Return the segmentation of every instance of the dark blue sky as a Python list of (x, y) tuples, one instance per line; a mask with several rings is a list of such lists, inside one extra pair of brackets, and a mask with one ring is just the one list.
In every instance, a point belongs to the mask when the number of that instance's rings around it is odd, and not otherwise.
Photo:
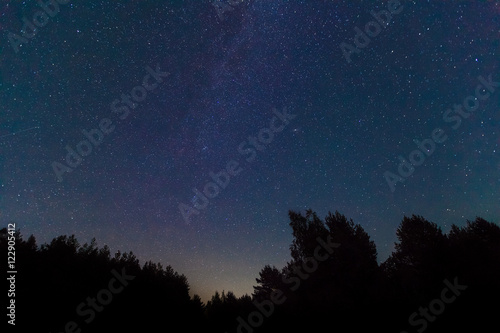
[[(291, 229), (288, 225), (288, 210), (314, 209), (321, 217), (336, 209), (363, 226), (376, 243), (381, 262), (392, 252), (396, 229), (404, 215), (420, 214), (448, 231), (452, 223), (459, 225), (478, 216), (498, 223), (500, 216), (500, 57), (500, 4), (494, 1), (345, 1), (245, 1), (217, 8), (209, 1), (59, 1), (63, 4), (42, 9), (35, 1), (1, 1), (0, 10), (0, 220), (4, 226), (12, 220), (25, 236), (33, 233), (41, 244), (61, 234), (75, 234), (82, 243), (96, 237), (99, 245), (107, 244), (113, 250), (131, 250), (142, 260), (159, 261), (186, 275), (193, 291), (206, 299), (216, 290), (232, 290), (238, 295), (251, 292), (259, 271), (266, 263), (281, 266), (290, 258)], [(387, 26), (370, 14), (393, 11)], [(399, 155), (406, 164), (398, 173)], [(419, 152), (415, 140), (426, 143)]]

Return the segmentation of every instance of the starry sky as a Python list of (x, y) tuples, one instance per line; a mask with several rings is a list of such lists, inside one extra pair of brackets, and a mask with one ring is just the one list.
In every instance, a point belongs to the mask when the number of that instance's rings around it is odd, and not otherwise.
[[(448, 231), (453, 223), (461, 226), (478, 215), (497, 224), (500, 219), (500, 1), (370, 1), (312, 0), (176, 1), (77, 1), (61, 0), (61, 5), (43, 8), (35, 1), (0, 1), (0, 228), (14, 221), (25, 237), (34, 233), (40, 245), (61, 234), (75, 234), (82, 244), (95, 236), (99, 246), (106, 244), (114, 251), (133, 251), (143, 264), (147, 259), (165, 264), (186, 275), (192, 291), (206, 300), (217, 290), (232, 290), (238, 296), (252, 291), (258, 273), (267, 263), (281, 267), (290, 259), (291, 230), (287, 211), (311, 208), (322, 217), (335, 209), (362, 225), (377, 245), (379, 262), (385, 260), (394, 248), (395, 232), (404, 215), (420, 214)], [(417, 142), (427, 142), (419, 154)], [(411, 156), (416, 166), (407, 167)]]

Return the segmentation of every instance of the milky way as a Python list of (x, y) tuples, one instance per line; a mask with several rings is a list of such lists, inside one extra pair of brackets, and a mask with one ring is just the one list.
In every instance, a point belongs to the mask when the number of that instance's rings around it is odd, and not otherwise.
[[(251, 292), (259, 271), (267, 264), (282, 266), (290, 257), (291, 232), (287, 211), (313, 209), (321, 216), (336, 209), (363, 226), (376, 243), (380, 261), (392, 252), (396, 229), (404, 215), (420, 214), (448, 231), (452, 223), (459, 225), (478, 216), (498, 223), (500, 215), (500, 90), (499, 83), (500, 7), (497, 1), (231, 1), (215, 7), (210, 1), (62, 1), (56, 6), (43, 8), (34, 1), (7, 1), (0, 6), (0, 205), (2, 226), (13, 220), (25, 236), (34, 234), (40, 244), (62, 234), (75, 234), (82, 244), (95, 236), (99, 245), (107, 244), (112, 250), (133, 251), (140, 259), (171, 264), (175, 270), (186, 275), (193, 291), (206, 300), (216, 290), (232, 290), (238, 295)], [(294, 117), (280, 119), (284, 110)]]

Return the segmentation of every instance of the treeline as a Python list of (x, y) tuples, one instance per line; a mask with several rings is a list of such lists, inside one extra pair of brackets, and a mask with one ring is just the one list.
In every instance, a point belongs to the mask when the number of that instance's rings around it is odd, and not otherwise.
[[(88, 244), (80, 245), (74, 235), (57, 237), (49, 243), (37, 247), (34, 235), (24, 241), (19, 231), (16, 234), (16, 321), (15, 330), (21, 332), (142, 332), (147, 330), (156, 331), (160, 329), (166, 332), (182, 326), (188, 332), (200, 330), (204, 319), (203, 305), (199, 297), (189, 298), (189, 287), (186, 277), (175, 272), (171, 266), (164, 267), (160, 264), (147, 262), (141, 267), (138, 260), (132, 252), (126, 253), (118, 252), (112, 256), (108, 247), (98, 248), (94, 239)], [(3, 254), (7, 254), (7, 231), (4, 227), (0, 232), (0, 249)]]
[[(435, 224), (420, 216), (404, 217), (398, 229), (395, 250), (385, 262), (378, 264), (375, 244), (361, 226), (337, 212), (328, 214), (323, 221), (310, 209), (304, 213), (288, 212), (294, 240), (290, 246), (291, 258), (285, 267), (266, 266), (259, 272), (253, 294), (237, 297), (231, 292), (218, 292), (204, 305), (198, 296), (190, 298), (188, 279), (171, 268), (148, 262), (141, 267), (133, 253), (117, 253), (112, 257), (108, 247), (98, 248), (94, 240), (89, 244), (80, 245), (74, 236), (61, 236), (39, 247), (32, 235), (25, 241), (17, 231), (16, 251), (17, 261), (16, 328), (23, 331), (58, 332), (160, 331), (213, 332), (307, 332), (327, 329), (332, 332), (359, 332), (383, 330), (387, 332), (451, 332), (470, 330), (479, 331), (496, 325), (500, 287), (500, 227), (479, 217), (460, 228), (454, 225), (447, 235)], [(7, 230), (3, 228), (0, 232), (0, 246), (2, 253), (7, 253)]]

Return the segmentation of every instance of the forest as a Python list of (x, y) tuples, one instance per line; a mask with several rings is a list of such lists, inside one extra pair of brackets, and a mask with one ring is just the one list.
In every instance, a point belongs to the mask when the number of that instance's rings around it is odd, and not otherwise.
[[(392, 254), (383, 262), (377, 261), (377, 247), (363, 227), (338, 212), (330, 213), (322, 220), (311, 209), (304, 212), (289, 211), (289, 224), (293, 238), (290, 248), (290, 259), (285, 267), (264, 266), (256, 277), (253, 294), (238, 297), (231, 291), (217, 291), (206, 304), (196, 295), (190, 296), (189, 278), (170, 267), (148, 261), (142, 265), (132, 252), (118, 252), (112, 255), (106, 245), (99, 247), (95, 239), (81, 246), (74, 235), (57, 237), (47, 244), (38, 245), (34, 235), (24, 239), (19, 229), (14, 234), (16, 241), (16, 330), (24, 332), (169, 332), (173, 331), (198, 332), (310, 332), (327, 330), (331, 332), (446, 332), (485, 331), (497, 326), (498, 300), (500, 296), (500, 226), (479, 217), (461, 227), (453, 225), (448, 233), (444, 233), (438, 225), (418, 215), (403, 218), (396, 231), (397, 240)], [(6, 263), (9, 232), (5, 228), (0, 231), (0, 247)]]

